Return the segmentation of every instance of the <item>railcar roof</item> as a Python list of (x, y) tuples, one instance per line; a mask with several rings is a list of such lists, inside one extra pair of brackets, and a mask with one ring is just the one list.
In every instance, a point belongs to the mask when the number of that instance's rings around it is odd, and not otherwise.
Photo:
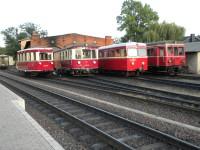
[(40, 50), (54, 50), (51, 48), (27, 48), (29, 49), (25, 49), (17, 51), (18, 52), (28, 51), (37, 50), (35, 51)]
[(103, 46), (98, 49), (108, 49), (118, 47), (122, 47), (135, 46), (139, 45), (140, 46), (146, 46), (146, 44), (144, 43), (130, 42), (128, 43), (124, 43), (114, 44), (106, 46)]
[(147, 43), (147, 46), (156, 45), (181, 45), (185, 44), (181, 41), (157, 41), (159, 42), (155, 42)]

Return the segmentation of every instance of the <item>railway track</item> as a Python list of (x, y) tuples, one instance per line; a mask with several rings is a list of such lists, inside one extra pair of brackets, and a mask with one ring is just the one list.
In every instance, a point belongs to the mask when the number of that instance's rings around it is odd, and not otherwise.
[[(151, 101), (153, 102), (176, 107), (181, 108), (198, 112), (200, 112), (200, 102), (199, 97), (173, 93), (154, 89), (141, 87), (139, 86), (122, 83), (117, 82), (99, 78), (97, 77), (91, 77), (89, 78), (77, 79), (75, 80), (77, 81), (65, 79), (63, 82), (62, 78), (50, 79), (46, 79), (42, 78), (43, 81), (49, 81), (54, 83), (63, 85), (76, 87), (80, 88), (81, 87), (85, 89), (94, 90), (100, 91), (116, 95), (123, 96), (130, 98), (135, 98), (135, 99)], [(15, 72), (9, 72), (16, 75), (18, 74)], [(84, 82), (87, 81), (89, 82)]]
[(76, 130), (83, 128), (94, 135), (100, 139), (105, 144), (100, 144), (96, 143), (92, 145), (94, 149), (94, 147), (98, 145), (105, 146), (110, 148), (119, 149), (181, 149), (185, 149), (190, 150), (200, 149), (200, 147), (197, 146), (169, 135), (148, 127), (133, 121), (128, 120), (106, 111), (100, 109), (77, 101), (77, 100), (52, 92), (46, 90), (41, 87), (32, 85), (18, 80), (1, 75), (1, 82), (7, 86), (18, 91), (23, 94), (34, 99), (41, 105), (49, 109), (59, 115), (59, 119), (62, 124), (67, 124), (66, 122), (74, 123), (80, 127)]
[(160, 79), (162, 78), (152, 77), (146, 76), (144, 77), (137, 77), (136, 79), (138, 80), (145, 81), (153, 83), (157, 83), (162, 84), (170, 85), (178, 87), (182, 87), (191, 89), (200, 90), (200, 84), (194, 83), (185, 82), (172, 80), (168, 79), (162, 79), (164, 78)]
[(200, 75), (196, 75), (188, 74), (179, 74), (178, 77), (186, 79), (196, 80), (200, 80)]
[[(62, 78), (48, 79), (41, 78), (44, 80), (49, 81), (54, 83), (68, 86), (70, 85), (72, 86), (85, 88), (91, 90), (96, 90), (113, 94), (118, 95), (135, 98), (141, 100), (146, 100), (171, 106), (176, 106), (174, 107), (182, 108), (198, 112), (200, 112), (200, 102), (199, 97), (180, 94), (169, 92), (154, 89), (143, 87), (142, 87), (135, 85), (126, 84), (104, 79), (96, 77), (92, 77), (88, 78), (84, 78), (82, 82), (82, 79), (76, 79), (76, 81), (69, 80), (67, 79), (63, 81)], [(18, 73), (11, 71), (7, 71), (12, 74), (19, 75)], [(89, 81), (86, 84), (85, 81)]]

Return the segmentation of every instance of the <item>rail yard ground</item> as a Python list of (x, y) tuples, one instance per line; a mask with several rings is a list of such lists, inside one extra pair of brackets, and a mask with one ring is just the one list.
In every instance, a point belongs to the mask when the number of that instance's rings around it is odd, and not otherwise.
[[(26, 103), (26, 111), (62, 145), (64, 149), (111, 149), (121, 147), (144, 149), (157, 149), (161, 148), (166, 149), (200, 149), (200, 120), (199, 116), (200, 110), (200, 96), (199, 92), (200, 82), (198, 78), (190, 79), (179, 76), (175, 77), (165, 77), (151, 76), (131, 77), (101, 76), (79, 77), (62, 77), (38, 78), (34, 77), (30, 78), (25, 78), (12, 70), (0, 72), (0, 82), (24, 98)], [(59, 96), (74, 100), (85, 104), (96, 109), (100, 109), (98, 113), (90, 108), (83, 109), (66, 103), (62, 100), (60, 100)], [(118, 117), (118, 119), (101, 115), (102, 111), (106, 111), (106, 116), (109, 112)], [(75, 121), (74, 118), (80, 118), (79, 121), (87, 122), (89, 126), (82, 125), (80, 128), (80, 122)], [(64, 112), (59, 112), (60, 109), (66, 110), (69, 116), (70, 113), (73, 119), (65, 116)], [(137, 123), (141, 126), (136, 133), (135, 129), (139, 127), (134, 125)], [(124, 121), (127, 119), (135, 124), (133, 125)], [(43, 100), (47, 99), (48, 103), (40, 102), (39, 99)], [(92, 129), (90, 125), (95, 126), (98, 130)], [(47, 92), (53, 96), (48, 98)], [(108, 118), (112, 118), (109, 123)], [(125, 119), (123, 122), (120, 118)], [(109, 139), (110, 135), (113, 139)], [(40, 90), (36, 89), (37, 86)], [(47, 105), (51, 103), (51, 106)]]

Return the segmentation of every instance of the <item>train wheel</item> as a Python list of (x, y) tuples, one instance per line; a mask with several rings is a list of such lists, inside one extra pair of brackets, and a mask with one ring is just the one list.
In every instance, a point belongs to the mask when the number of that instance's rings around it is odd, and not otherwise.
[(135, 76), (140, 76), (141, 72), (138, 70), (136, 71), (135, 72)]
[(130, 76), (130, 74), (127, 70), (127, 72), (125, 72), (125, 76), (128, 77)]

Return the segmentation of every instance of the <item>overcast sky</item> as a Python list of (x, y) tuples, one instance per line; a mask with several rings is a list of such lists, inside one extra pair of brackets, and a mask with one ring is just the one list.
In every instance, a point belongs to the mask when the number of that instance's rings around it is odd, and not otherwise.
[[(122, 4), (124, 0), (2, 0), (0, 3), (1, 4), (0, 13), (0, 30), (13, 26), (17, 27), (17, 26), (26, 22), (32, 22), (36, 24), (39, 24), (42, 28), (47, 30), (49, 36), (71, 33), (76, 33), (89, 35), (103, 37), (110, 34), (113, 38), (123, 36), (123, 33), (118, 31), (117, 30), (116, 16), (120, 14)], [(141, 0), (142, 4), (146, 3), (150, 5), (153, 10), (157, 11), (160, 18), (161, 23), (164, 19), (168, 22), (173, 22), (186, 28), (186, 35), (193, 33), (197, 35), (200, 34), (200, 27), (199, 12), (200, 0)], [(3, 46), (4, 41), (0, 35), (0, 46)]]

